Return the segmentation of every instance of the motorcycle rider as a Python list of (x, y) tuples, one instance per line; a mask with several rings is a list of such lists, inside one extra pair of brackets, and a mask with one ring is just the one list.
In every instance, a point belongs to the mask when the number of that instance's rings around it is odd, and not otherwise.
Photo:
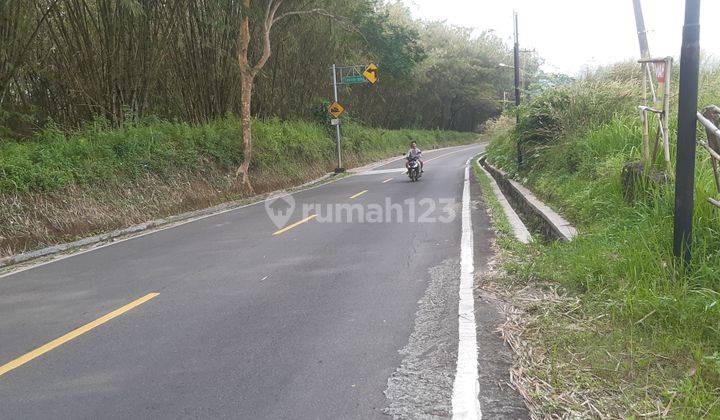
[(424, 163), (422, 159), (422, 152), (417, 146), (416, 142), (412, 141), (410, 144), (410, 148), (405, 157), (406, 159), (406, 165), (407, 173), (409, 173), (409, 158), (416, 158), (420, 164), (420, 173), (424, 172), (423, 167)]

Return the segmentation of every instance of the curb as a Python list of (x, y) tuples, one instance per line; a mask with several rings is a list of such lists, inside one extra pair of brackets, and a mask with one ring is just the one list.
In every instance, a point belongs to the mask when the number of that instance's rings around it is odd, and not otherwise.
[[(157, 219), (109, 232), (87, 237), (74, 241), (55, 245), (6, 257), (0, 259), (0, 269), (5, 268), (28, 261), (61, 253), (67, 251), (101, 243), (110, 242), (122, 237), (172, 225), (176, 223), (192, 221), (194, 219), (205, 217), (237, 209), (243, 207), (256, 204), (262, 201), (274, 192), (249, 197), (244, 200), (237, 200), (220, 204), (215, 206)], [(288, 191), (296, 192), (307, 187), (323, 182), (335, 176), (334, 172), (327, 174), (298, 186), (288, 189)]]
[(577, 230), (565, 219), (551, 208), (536, 197), (531, 191), (521, 184), (508, 178), (505, 172), (489, 164), (484, 156), (480, 161), (481, 166), (488, 171), (497, 182), (503, 192), (516, 204), (519, 211), (537, 224), (546, 235), (560, 240), (564, 242), (571, 242), (578, 234)]

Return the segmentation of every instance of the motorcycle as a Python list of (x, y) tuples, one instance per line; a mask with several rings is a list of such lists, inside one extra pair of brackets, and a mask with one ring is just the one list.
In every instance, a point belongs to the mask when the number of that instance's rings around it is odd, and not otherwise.
[(418, 181), (421, 176), (421, 168), (420, 163), (418, 158), (408, 157), (408, 175), (412, 182)]

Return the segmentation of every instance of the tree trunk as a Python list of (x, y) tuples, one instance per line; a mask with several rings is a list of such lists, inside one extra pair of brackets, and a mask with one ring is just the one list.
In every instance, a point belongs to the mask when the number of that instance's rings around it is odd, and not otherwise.
[(254, 78), (267, 62), (271, 55), (271, 43), (270, 34), (272, 26), (278, 20), (290, 16), (317, 12), (320, 9), (287, 12), (276, 18), (276, 13), (282, 4), (284, 0), (267, 0), (264, 20), (260, 25), (262, 37), (262, 53), (253, 66), (249, 62), (249, 57), (251, 38), (250, 21), (249, 17), (251, 0), (243, 0), (243, 13), (238, 42), (239, 49), (238, 62), (241, 74), (241, 108), (242, 132), (244, 148), (243, 163), (238, 169), (237, 176), (241, 171), (243, 175), (242, 183), (250, 192), (254, 193), (249, 177), (249, 169), (252, 153), (251, 124), (251, 103)]
[(242, 181), (243, 186), (247, 187), (250, 192), (255, 193), (249, 178), (249, 166), (251, 161), (252, 153), (251, 124), (251, 102), (254, 79), (252, 74), (243, 73), (241, 76), (241, 117), (242, 127), (243, 149), (243, 162), (238, 171), (238, 175), (241, 171), (243, 175)]
[(255, 193), (249, 178), (249, 170), (252, 154), (251, 123), (251, 106), (252, 92), (255, 72), (249, 64), (249, 48), (251, 37), (248, 16), (251, 0), (243, 0), (243, 4), (244, 8), (239, 37), (239, 48), (238, 63), (240, 68), (241, 88), (241, 116), (243, 147), (243, 162), (237, 171), (236, 176), (242, 173), (242, 185), (248, 189), (250, 193)]

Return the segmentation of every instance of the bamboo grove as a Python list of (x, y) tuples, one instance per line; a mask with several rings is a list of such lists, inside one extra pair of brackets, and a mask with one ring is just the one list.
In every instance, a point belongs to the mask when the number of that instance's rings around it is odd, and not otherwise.
[[(201, 123), (229, 114), (239, 114), (241, 92), (238, 59), (240, 24), (244, 13), (255, 12), (242, 6), (243, 0), (0, 0), (0, 138), (22, 138), (51, 123), (69, 131), (101, 117), (114, 126), (121, 126), (128, 121), (150, 117)], [(413, 18), (404, 3), (369, 0), (286, 0), (296, 8), (320, 7), (325, 13), (290, 17), (277, 24), (272, 33), (272, 56), (257, 77), (253, 91), (252, 114), (258, 118), (305, 119), (324, 118), (326, 105), (331, 93), (329, 66), (377, 62), (381, 68), (381, 84), (344, 89), (341, 94), (350, 118), (378, 127), (435, 128), (470, 131), (501, 111), (503, 92), (512, 90), (512, 73), (497, 64), (510, 62), (512, 55), (502, 40), (491, 32), (477, 33), (440, 22), (422, 22)], [(531, 55), (523, 65), (527, 86), (536, 78), (539, 60)], [(251, 50), (249, 56), (257, 58), (259, 51)]]

